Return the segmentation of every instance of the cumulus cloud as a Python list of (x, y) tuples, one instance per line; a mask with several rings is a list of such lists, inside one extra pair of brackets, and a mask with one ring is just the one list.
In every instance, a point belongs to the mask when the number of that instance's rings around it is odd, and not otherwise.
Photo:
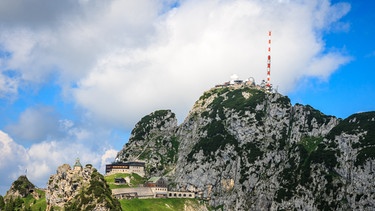
[(80, 80), (74, 94), (77, 103), (99, 116), (103, 119), (130, 126), (143, 115), (157, 108), (171, 108), (176, 111), (180, 120), (184, 117), (194, 101), (202, 92), (216, 84), (226, 81), (234, 73), (238, 74), (240, 78), (254, 77), (258, 83), (266, 77), (267, 32), (272, 29), (272, 81), (284, 94), (293, 89), (300, 78), (307, 76), (312, 77), (326, 78), (341, 65), (349, 61), (349, 58), (338, 53), (327, 52), (321, 34), (328, 29), (344, 15), (348, 12), (349, 8), (347, 4), (331, 5), (329, 1), (315, 1), (282, 2), (278, 4), (272, 1), (184, 1), (178, 8), (174, 8), (158, 22), (154, 42), (143, 48), (129, 49), (121, 48), (101, 58), (88, 75)]
[(99, 136), (99, 139), (106, 136), (100, 133), (88, 133), (84, 136), (79, 135), (85, 129), (77, 129), (77, 128), (70, 133), (73, 135), (66, 139), (70, 140), (63, 139), (50, 141), (45, 141), (31, 145), (29, 148), (26, 148), (15, 141), (7, 134), (0, 130), (0, 177), (2, 178), (0, 181), (0, 194), (4, 194), (6, 190), (8, 190), (12, 182), (17, 179), (20, 175), (27, 175), (32, 182), (39, 187), (45, 187), (49, 177), (56, 172), (57, 167), (65, 163), (72, 165), (74, 164), (76, 158), (80, 158), (82, 164), (84, 165), (89, 163), (99, 170), (104, 173), (105, 164), (114, 160), (116, 155), (115, 150), (110, 147), (108, 143), (104, 140), (99, 144), (90, 144), (91, 140), (93, 140), (95, 136)]
[[(332, 5), (329, 0), (303, 1), (259, 1), (255, 0), (219, 1), (200, 1), (192, 0), (179, 2), (142, 0), (143, 1), (109, 1), (105, 3), (94, 1), (67, 2), (62, 8), (74, 8), (66, 15), (56, 6), (46, 4), (45, 7), (53, 7), (56, 13), (46, 13), (30, 21), (41, 22), (45, 16), (51, 16), (57, 26), (33, 28), (22, 27), (31, 11), (15, 23), (18, 27), (8, 28), (4, 26), (0, 37), (2, 45), (12, 56), (3, 60), (4, 69), (16, 70), (20, 73), (17, 81), (40, 83), (52, 72), (59, 71), (61, 85), (77, 104), (99, 120), (116, 126), (121, 125), (131, 128), (140, 117), (158, 108), (170, 108), (177, 112), (179, 119), (183, 119), (193, 102), (205, 90), (216, 84), (229, 80), (229, 76), (235, 73), (241, 78), (254, 77), (258, 83), (266, 76), (266, 62), (267, 32), (272, 29), (272, 82), (279, 87), (280, 91), (286, 93), (295, 87), (295, 83), (304, 76), (326, 78), (340, 66), (349, 60), (344, 55), (328, 52), (321, 35), (335, 25), (351, 9), (348, 4), (341, 3)], [(14, 5), (11, 14), (4, 13), (0, 18), (2, 21), (25, 10), (21, 4), (8, 1), (9, 5)], [(71, 89), (69, 84), (76, 84)]]

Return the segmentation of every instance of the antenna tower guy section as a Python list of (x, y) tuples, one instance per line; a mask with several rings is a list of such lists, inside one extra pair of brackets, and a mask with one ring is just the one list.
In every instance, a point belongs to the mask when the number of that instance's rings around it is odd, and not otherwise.
[(268, 42), (268, 49), (267, 64), (267, 81), (266, 86), (270, 88), (271, 86), (270, 80), (271, 66), (271, 31), (268, 32), (269, 37)]

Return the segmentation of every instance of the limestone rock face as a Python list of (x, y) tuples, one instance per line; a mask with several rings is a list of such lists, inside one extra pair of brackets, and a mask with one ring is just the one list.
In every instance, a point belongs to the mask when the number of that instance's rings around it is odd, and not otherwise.
[[(171, 166), (175, 166), (174, 171), (156, 171), (160, 174), (168, 174), (170, 181), (170, 189), (180, 191), (192, 191), (209, 202), (212, 207), (222, 207), (227, 210), (375, 210), (374, 174), (375, 150), (375, 112), (371, 112), (355, 114), (343, 120), (323, 113), (307, 105), (291, 104), (289, 98), (278, 93), (270, 93), (258, 88), (246, 86), (212, 88), (198, 99), (182, 124), (178, 126), (175, 119), (170, 111), (156, 119), (154, 113), (141, 120), (136, 126), (128, 143), (118, 155), (119, 159), (139, 158), (147, 153), (146, 165), (155, 166), (156, 163), (166, 159), (170, 149), (176, 152), (176, 159), (170, 160)], [(158, 144), (157, 140), (171, 140), (172, 136), (176, 145)], [(169, 121), (169, 126), (158, 127)], [(171, 146), (178, 146), (177, 151)]]
[(118, 201), (112, 198), (110, 189), (104, 180), (104, 177), (98, 173), (96, 169), (89, 165), (84, 168), (77, 168), (71, 169), (70, 164), (64, 164), (58, 168), (55, 175), (51, 175), (47, 185), (46, 195), (47, 209), (48, 211), (53, 207), (64, 207), (68, 210), (121, 210)]
[(63, 207), (65, 204), (67, 202), (76, 196), (79, 192), (78, 190), (82, 188), (84, 185), (88, 186), (92, 170), (87, 168), (82, 171), (73, 171), (68, 163), (63, 165), (59, 166), (57, 170), (55, 175), (51, 175), (48, 184), (46, 194), (47, 205), (48, 204), (52, 206), (56, 206)]
[[(244, 87), (242, 88), (227, 88), (213, 89), (205, 93), (195, 104), (189, 115), (179, 128), (178, 133), (180, 139), (179, 157), (176, 165), (175, 180), (176, 184), (175, 189), (199, 192), (203, 198), (209, 199), (212, 206), (221, 206), (229, 210), (273, 210), (284, 209), (289, 210), (298, 209), (303, 210), (340, 209), (367, 209), (366, 205), (375, 208), (371, 201), (375, 196), (370, 190), (373, 186), (372, 162), (375, 154), (371, 153), (372, 146), (368, 138), (369, 131), (374, 131), (375, 127), (373, 123), (374, 113), (364, 115), (368, 117), (360, 121), (356, 118), (342, 121), (332, 116), (328, 116), (309, 106), (298, 105), (292, 106), (288, 98), (276, 93), (266, 93), (260, 90)], [(347, 123), (351, 123), (360, 129), (345, 131)], [(355, 143), (358, 149), (353, 147)]]
[(129, 141), (119, 153), (118, 152), (117, 159), (119, 161), (131, 161), (142, 160), (146, 161), (146, 176), (161, 176), (174, 170), (177, 157), (179, 143), (175, 134), (175, 131), (177, 127), (177, 120), (174, 113), (169, 110), (158, 110), (146, 116), (140, 120), (132, 131)]

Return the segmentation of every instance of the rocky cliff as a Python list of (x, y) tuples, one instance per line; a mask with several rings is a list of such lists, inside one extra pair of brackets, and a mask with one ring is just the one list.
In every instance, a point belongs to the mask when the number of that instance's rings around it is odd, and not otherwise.
[[(148, 151), (149, 155), (158, 155), (156, 159), (147, 159), (153, 167), (168, 157), (159, 150), (167, 151), (172, 149), (171, 145), (152, 144), (154, 136), (161, 140), (170, 140), (173, 136), (174, 146), (178, 146), (177, 159), (170, 159), (169, 166), (175, 166), (175, 171), (169, 175), (172, 182), (170, 188), (183, 191), (193, 191), (209, 201), (210, 205), (228, 210), (323, 210), (331, 210), (335, 209), (348, 210), (358, 209), (363, 210), (371, 210), (375, 208), (374, 199), (374, 177), (372, 163), (375, 157), (375, 112), (362, 113), (353, 115), (344, 120), (324, 114), (310, 106), (297, 104), (293, 106), (288, 98), (277, 93), (269, 93), (255, 87), (243, 86), (214, 88), (204, 93), (196, 103), (183, 123), (177, 127), (174, 122), (165, 134), (166, 127), (157, 127), (166, 121), (148, 117), (134, 128), (130, 141), (118, 155), (119, 159), (136, 157), (142, 152)], [(144, 132), (137, 140), (135, 130)], [(169, 110), (168, 115), (175, 117)], [(164, 173), (161, 166), (159, 173)]]
[(177, 159), (177, 155), (179, 144), (176, 136), (177, 120), (174, 113), (169, 110), (158, 110), (144, 117), (138, 122), (133, 130), (132, 130), (130, 138), (128, 142), (124, 147), (124, 149), (119, 152), (117, 156), (117, 161), (127, 161), (142, 160), (146, 161), (146, 176), (161, 176), (174, 171), (175, 166)]

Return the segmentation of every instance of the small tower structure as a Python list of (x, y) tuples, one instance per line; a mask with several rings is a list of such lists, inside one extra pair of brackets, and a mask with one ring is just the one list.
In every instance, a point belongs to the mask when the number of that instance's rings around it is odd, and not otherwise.
[(268, 48), (267, 65), (267, 80), (266, 84), (267, 88), (271, 88), (270, 78), (271, 66), (271, 31), (268, 32), (269, 37), (268, 42)]
[(80, 171), (82, 171), (83, 168), (80, 162), (80, 160), (81, 159), (77, 158), (73, 167), (73, 170), (77, 172)]

